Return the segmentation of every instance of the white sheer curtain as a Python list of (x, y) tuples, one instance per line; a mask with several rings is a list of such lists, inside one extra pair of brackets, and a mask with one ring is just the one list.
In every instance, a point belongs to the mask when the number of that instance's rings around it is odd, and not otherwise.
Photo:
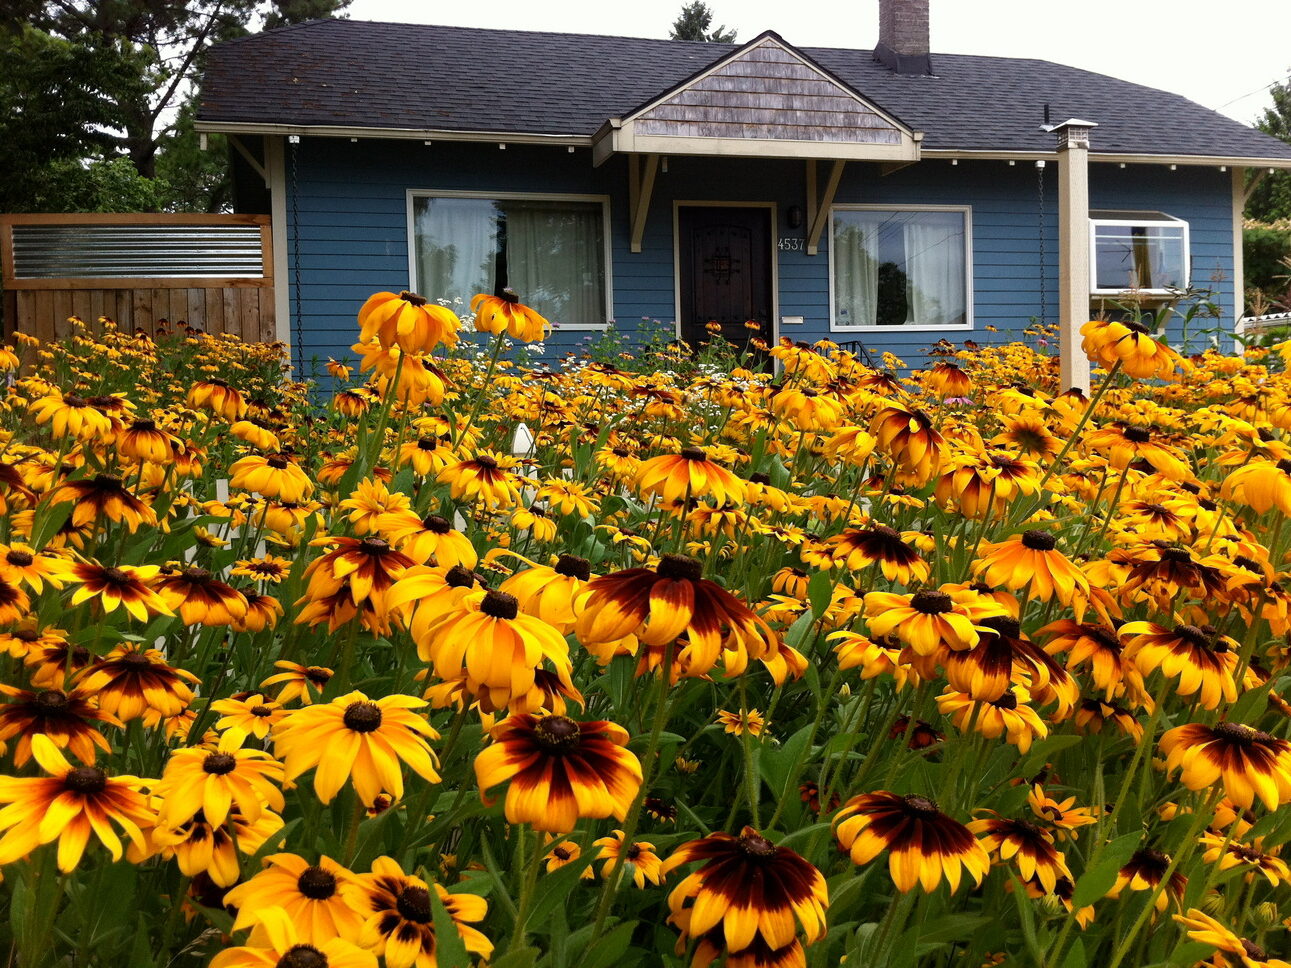
[(532, 306), (554, 323), (579, 324), (606, 322), (604, 291), (604, 258), (602, 209), (599, 203), (516, 201), (501, 202), (505, 215), (507, 282), (525, 304)]
[(966, 317), (966, 289), (963, 226), (963, 217), (959, 213), (921, 212), (909, 214), (904, 226), (905, 268), (907, 276), (907, 324), (925, 326), (951, 326), (964, 324)]
[(493, 200), (461, 198), (422, 198), (415, 201), (415, 241), (420, 294), (433, 301), (461, 299), (466, 307), (476, 293), (494, 293), (496, 285), (496, 259), (499, 209)]
[(877, 320), (878, 292), (878, 222), (870, 213), (854, 212), (835, 212), (833, 243), (834, 248), (835, 326), (842, 328), (874, 326)]

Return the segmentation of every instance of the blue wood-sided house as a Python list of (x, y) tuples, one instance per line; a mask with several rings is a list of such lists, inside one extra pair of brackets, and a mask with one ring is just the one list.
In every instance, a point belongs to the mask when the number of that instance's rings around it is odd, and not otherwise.
[(271, 211), (275, 227), (280, 331), (299, 359), (348, 356), (357, 308), (372, 291), (411, 289), (433, 298), (462, 298), (508, 285), (559, 325), (547, 353), (560, 353), (612, 321), (623, 331), (657, 319), (695, 340), (714, 319), (740, 341), (751, 318), (772, 338), (850, 340), (915, 361), (938, 339), (985, 344), (1014, 339), (1035, 320), (1086, 319), (1093, 303), (1132, 288), (1149, 298), (1191, 285), (1212, 290), (1229, 332), (1241, 317), (1241, 211), (1245, 193), (1260, 172), (1291, 165), (1291, 147), (1170, 93), (1043, 61), (928, 53), (927, 0), (883, 0), (877, 50), (799, 49), (771, 32), (739, 45), (322, 20), (249, 37), (214, 49), (204, 81), (198, 128), (232, 136), (240, 209)]

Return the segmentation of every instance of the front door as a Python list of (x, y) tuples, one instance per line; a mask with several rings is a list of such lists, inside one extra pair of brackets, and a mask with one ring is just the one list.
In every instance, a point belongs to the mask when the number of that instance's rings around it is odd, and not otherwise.
[[(708, 342), (708, 323), (717, 323), (724, 338), (742, 350), (753, 335), (772, 342), (771, 213), (768, 207), (689, 206), (678, 208), (678, 237), (680, 276), (680, 337), (694, 348)], [(756, 333), (744, 326), (749, 320), (760, 324)]]

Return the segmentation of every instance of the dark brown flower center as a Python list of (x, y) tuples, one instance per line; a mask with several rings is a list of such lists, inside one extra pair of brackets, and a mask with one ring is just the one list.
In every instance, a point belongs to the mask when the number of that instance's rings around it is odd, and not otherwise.
[(1256, 944), (1246, 939), (1240, 939), (1242, 947), (1245, 953), (1247, 958), (1254, 962), (1259, 963), (1267, 961), (1269, 956), (1263, 948)]
[(534, 738), (542, 748), (551, 753), (565, 753), (578, 747), (582, 735), (578, 722), (563, 716), (545, 716), (534, 725)]
[(297, 882), (298, 890), (309, 899), (320, 900), (332, 897), (335, 893), (337, 885), (336, 879), (332, 873), (319, 866), (309, 866), (299, 877)]
[(288, 949), (276, 963), (275, 968), (328, 968), (329, 964), (328, 958), (318, 949), (309, 944), (298, 944)]
[(512, 289), (508, 287), (502, 290), (500, 299), (509, 304), (519, 304), (519, 295)]
[(396, 908), (398, 912), (405, 920), (427, 925), (432, 920), (428, 889), (414, 886), (408, 886), (401, 890), (396, 900)]
[(518, 612), (518, 601), (515, 596), (496, 590), (489, 590), (480, 604), (480, 612), (492, 617), (507, 620), (516, 619)]
[(1212, 649), (1215, 643), (1211, 637), (1202, 629), (1196, 626), (1188, 625), (1176, 626), (1174, 633), (1185, 642), (1195, 647)]
[(977, 624), (995, 631), (1005, 638), (1020, 638), (1021, 630), (1019, 621), (1009, 616), (993, 616), (982, 620)]
[(108, 776), (104, 771), (95, 767), (79, 767), (71, 770), (64, 776), (64, 785), (66, 789), (81, 795), (91, 795), (100, 793), (106, 789)]
[(994, 700), (992, 704), (998, 708), (1011, 710), (1016, 709), (1018, 705), (1018, 701), (1017, 697), (1013, 691), (1010, 690), (1003, 693), (998, 699)]
[(495, 459), (487, 455), (482, 455), (474, 458), (474, 463), (479, 468), (487, 470), (496, 470), (499, 465)]
[(67, 406), (75, 408), (83, 408), (88, 406), (88, 402), (83, 398), (72, 394), (68, 394), (63, 396), (63, 401)]
[(920, 815), (929, 817), (937, 815), (939, 812), (935, 802), (925, 797), (914, 795), (908, 795), (903, 798), (908, 811)]
[(226, 775), (236, 770), (237, 762), (235, 757), (228, 753), (219, 752), (206, 755), (203, 763), (203, 768), (206, 773), (216, 775)]
[(1024, 532), (1021, 539), (1023, 546), (1031, 550), (1050, 551), (1056, 547), (1056, 540), (1052, 534), (1039, 530), (1029, 530)]
[(250, 715), (261, 718), (267, 718), (273, 716), (273, 710), (266, 706), (262, 705), (256, 705), (251, 707), (248, 711)]
[(182, 574), (185, 579), (191, 583), (197, 583), (199, 584), (209, 582), (212, 578), (212, 574), (206, 569), (194, 566), (190, 566), (184, 570)]
[(401, 291), (400, 298), (411, 305), (420, 307), (426, 305), (428, 301), (426, 298), (412, 292), (406, 291)]
[(424, 529), (440, 535), (446, 534), (451, 531), (451, 525), (449, 521), (441, 516), (435, 515), (431, 515), (422, 520), (422, 524)]
[(619, 447), (614, 447), (611, 452), (617, 457), (624, 458), (630, 456), (630, 451), (625, 448)]
[(680, 456), (684, 459), (692, 461), (706, 461), (707, 457), (706, 453), (702, 448), (692, 447), (687, 447), (680, 450)]
[(739, 838), (739, 846), (747, 854), (757, 857), (768, 857), (774, 855), (777, 849), (770, 841), (751, 828), (745, 827)]
[(1213, 734), (1229, 742), (1245, 746), (1251, 745), (1257, 736), (1257, 731), (1243, 724), (1230, 722), (1221, 722), (1212, 729)]
[(420, 437), (417, 442), (418, 448), (427, 451), (432, 451), (438, 449), (439, 445), (439, 441), (437, 437)]
[(661, 578), (670, 580), (691, 581), (699, 581), (702, 574), (702, 563), (695, 559), (685, 556), (668, 554), (662, 556), (656, 570), (657, 575)]
[(70, 701), (64, 692), (56, 690), (45, 690), (35, 695), (35, 704), (45, 712), (58, 712), (68, 708)]
[(563, 576), (576, 578), (585, 581), (590, 578), (590, 563), (584, 558), (566, 554), (561, 554), (554, 568), (555, 572)]
[(919, 591), (912, 596), (910, 606), (915, 610), (923, 614), (934, 615), (950, 612), (953, 608), (953, 600), (949, 594), (939, 591)]
[(464, 588), (474, 587), (475, 581), (475, 577), (474, 573), (460, 565), (457, 565), (447, 571), (445, 575), (445, 582), (449, 587)]
[(356, 701), (347, 706), (343, 716), (343, 723), (350, 730), (360, 733), (368, 733), (374, 731), (380, 727), (382, 722), (382, 712), (378, 704), (368, 701)]
[(389, 543), (380, 537), (368, 537), (361, 540), (359, 544), (359, 550), (363, 553), (370, 556), (378, 556), (383, 555), (389, 551)]
[(142, 667), (151, 666), (153, 663), (146, 655), (140, 652), (128, 652), (118, 657), (115, 661), (119, 664), (129, 667)]
[(1135, 443), (1145, 443), (1150, 441), (1151, 435), (1149, 431), (1143, 428), (1135, 427), (1126, 427), (1122, 435), (1128, 440)]
[(1287, 474), (1291, 474), (1291, 459), (1286, 459), (1279, 461), (1276, 465), (1278, 469)]
[(265, 459), (267, 465), (275, 469), (285, 469), (289, 464), (288, 458), (278, 455), (273, 455)]
[(39, 633), (32, 629), (23, 629), (12, 633), (13, 637), (25, 642), (29, 643), (37, 641), (40, 637)]
[(305, 671), (304, 675), (307, 680), (321, 688), (329, 682), (333, 674), (332, 672), (321, 667), (308, 667)]
[(1161, 551), (1161, 560), (1179, 563), (1192, 563), (1192, 558), (1191, 554), (1187, 549), (1179, 548), (1169, 548)]
[(8, 552), (6, 559), (10, 564), (20, 568), (30, 566), (34, 561), (34, 557), (31, 553), (16, 549)]

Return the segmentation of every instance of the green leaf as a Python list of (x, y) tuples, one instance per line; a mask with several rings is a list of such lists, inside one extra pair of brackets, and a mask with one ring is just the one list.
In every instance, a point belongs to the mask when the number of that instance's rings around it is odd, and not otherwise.
[(808, 724), (797, 731), (777, 749), (765, 750), (760, 763), (763, 777), (773, 792), (783, 795), (789, 795), (786, 785), (796, 762), (806, 762), (807, 745), (813, 728)]
[(438, 892), (433, 885), (428, 894), (431, 902), (435, 932), (437, 960), (446, 965), (469, 965), (470, 961), (465, 945), (451, 917), (440, 899)]
[[(619, 924), (599, 939), (588, 951), (582, 962), (582, 968), (609, 968), (624, 954), (629, 946), (637, 922), (633, 921)], [(576, 933), (570, 940), (578, 938)]]
[(1274, 685), (1274, 681), (1270, 681), (1261, 686), (1243, 693), (1228, 711), (1225, 716), (1225, 720), (1249, 725), (1258, 722), (1267, 709), (1267, 698)]
[(808, 611), (798, 618), (790, 628), (785, 637), (786, 644), (800, 651), (815, 621), (815, 616)]
[(821, 571), (811, 578), (808, 585), (808, 594), (813, 618), (818, 619), (824, 614), (830, 603), (835, 583), (834, 575), (827, 571)]
[(1034, 745), (1030, 753), (1019, 769), (1017, 775), (1028, 779), (1038, 773), (1053, 756), (1063, 750), (1079, 745), (1084, 737), (1070, 734), (1063, 734), (1050, 736)]
[(969, 938), (980, 928), (995, 921), (992, 917), (965, 914), (942, 915), (933, 922), (935, 926), (931, 930), (919, 931), (917, 938), (919, 943), (940, 943), (963, 940)]
[(1089, 905), (1101, 898), (1114, 886), (1120, 869), (1125, 865), (1142, 842), (1142, 833), (1136, 831), (1121, 836), (1109, 843), (1096, 864), (1085, 872), (1078, 881), (1073, 892), (1072, 903), (1074, 907), (1079, 908)]
[[(538, 949), (531, 947), (526, 947), (509, 953), (498, 959), (491, 962), (492, 968), (532, 968), (536, 963), (539, 953)], [(456, 962), (445, 959), (441, 954), (439, 958), (440, 963), (446, 966), (453, 965), (466, 965), (471, 963), (465, 960)]]
[[(1073, 943), (1062, 963), (1061, 968), (1086, 968), (1087, 962), (1083, 943), (1078, 937)], [(1180, 962), (1183, 963), (1192, 963), (1190, 962)]]

